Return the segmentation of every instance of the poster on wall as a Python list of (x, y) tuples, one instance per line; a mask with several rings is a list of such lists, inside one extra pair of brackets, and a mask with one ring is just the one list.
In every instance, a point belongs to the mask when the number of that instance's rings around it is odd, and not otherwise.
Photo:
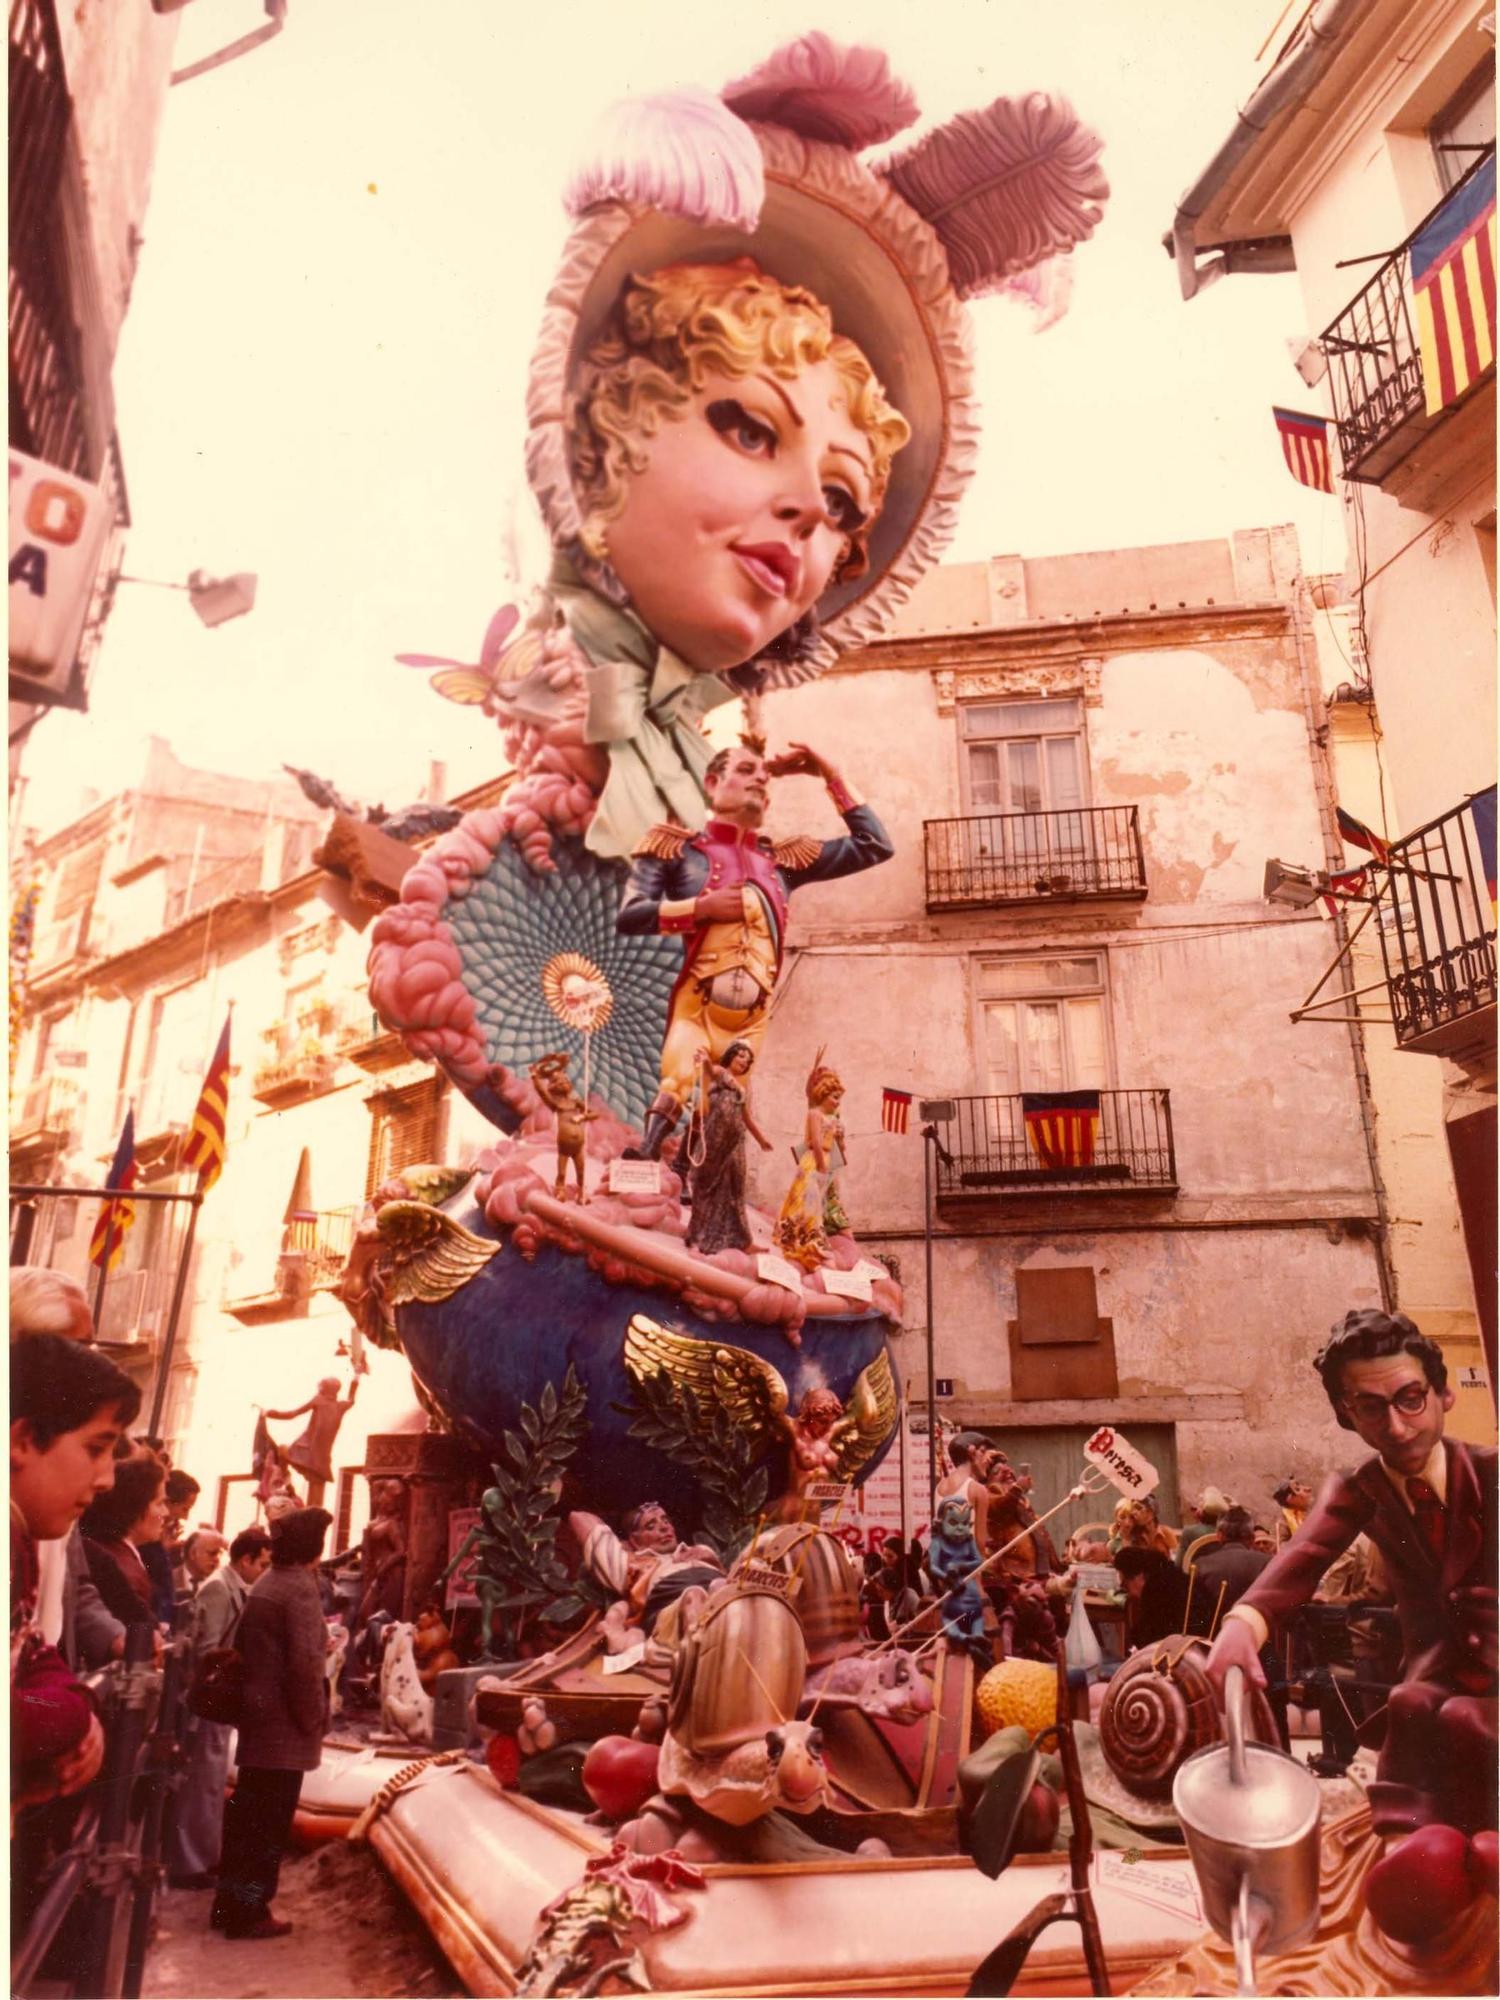
[[(473, 1586), (473, 1577), (478, 1551), (472, 1549), (466, 1559), (450, 1578), (446, 1586), (445, 1609), (477, 1608), (479, 1600)], [(470, 1530), (479, 1522), (481, 1509), (472, 1506), (452, 1509), (448, 1513), (447, 1563), (452, 1563)]]

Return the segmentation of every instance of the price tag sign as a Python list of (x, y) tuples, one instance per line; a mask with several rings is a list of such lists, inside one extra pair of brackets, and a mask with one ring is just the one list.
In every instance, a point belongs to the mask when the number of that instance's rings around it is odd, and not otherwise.
[(1096, 1883), (1099, 1890), (1119, 1893), (1181, 1919), (1186, 1927), (1193, 1930), (1205, 1922), (1201, 1899), (1191, 1867), (1186, 1863), (1132, 1860), (1133, 1851), (1095, 1849), (1093, 1858)]
[(1085, 1458), (1090, 1464), (1098, 1467), (1119, 1491), (1129, 1497), (1142, 1497), (1152, 1492), (1159, 1483), (1159, 1474), (1153, 1466), (1111, 1426), (1101, 1425), (1090, 1437), (1083, 1448)]
[(652, 1160), (637, 1160), (617, 1159), (609, 1163), (608, 1186), (610, 1193), (659, 1195), (661, 1189), (661, 1168), (659, 1162)]
[(638, 1665), (645, 1655), (647, 1642), (642, 1641), (636, 1645), (616, 1654), (605, 1654), (600, 1663), (605, 1676), (626, 1672)]
[(852, 1489), (847, 1483), (834, 1481), (811, 1481), (804, 1490), (805, 1497), (825, 1508), (832, 1506), (843, 1506), (849, 1501)]
[(871, 1282), (890, 1279), (891, 1273), (885, 1266), (867, 1258), (860, 1258), (851, 1268), (853, 1273), (862, 1276)]
[(802, 1273), (795, 1265), (771, 1251), (761, 1251), (757, 1258), (757, 1272), (761, 1279), (799, 1294), (802, 1289)]
[(825, 1267), (821, 1273), (825, 1290), (829, 1294), (861, 1302), (869, 1302), (872, 1297), (871, 1281), (856, 1269), (840, 1271)]

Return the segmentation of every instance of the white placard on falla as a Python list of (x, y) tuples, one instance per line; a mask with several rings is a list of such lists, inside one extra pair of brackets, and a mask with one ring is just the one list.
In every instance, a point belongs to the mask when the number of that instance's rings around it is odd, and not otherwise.
[(1089, 1438), (1083, 1448), (1085, 1460), (1099, 1468), (1119, 1491), (1129, 1497), (1142, 1497), (1152, 1492), (1160, 1482), (1157, 1470), (1112, 1426), (1102, 1424)]
[(824, 1267), (821, 1273), (825, 1291), (832, 1295), (868, 1303), (872, 1297), (871, 1281), (856, 1268), (844, 1271)]
[(771, 1251), (761, 1251), (757, 1257), (757, 1273), (762, 1280), (776, 1284), (795, 1293), (800, 1293), (802, 1289), (802, 1273), (795, 1265)]
[(851, 1268), (852, 1272), (860, 1275), (872, 1282), (889, 1279), (891, 1274), (887, 1267), (867, 1258), (859, 1258)]
[(637, 1160), (620, 1158), (610, 1161), (608, 1171), (608, 1188), (611, 1193), (660, 1194), (661, 1164), (654, 1160)]

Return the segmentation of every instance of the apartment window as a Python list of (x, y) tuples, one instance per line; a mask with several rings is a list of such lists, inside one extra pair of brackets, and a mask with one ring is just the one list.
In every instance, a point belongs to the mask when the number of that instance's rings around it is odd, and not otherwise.
[(966, 704), (960, 710), (969, 806), (975, 813), (1032, 813), (1067, 810), (1085, 804), (1082, 701), (1075, 698), (1002, 703)]
[(981, 1044), (988, 1094), (1008, 1096), (1037, 1091), (1107, 1088), (1109, 1073), (1104, 961), (1100, 953), (1082, 955), (1007, 959), (981, 963), (978, 974)]
[(365, 1193), (368, 1199), (382, 1182), (401, 1172), (406, 1167), (438, 1160), (442, 1100), (440, 1080), (431, 1078), (409, 1088), (381, 1094), (371, 1099), (372, 1127)]
[(1428, 127), (1428, 136), (1434, 152), (1440, 184), (1445, 191), (1450, 190), (1483, 152), (1496, 144), (1495, 98), (1495, 61), (1493, 53), (1469, 76)]

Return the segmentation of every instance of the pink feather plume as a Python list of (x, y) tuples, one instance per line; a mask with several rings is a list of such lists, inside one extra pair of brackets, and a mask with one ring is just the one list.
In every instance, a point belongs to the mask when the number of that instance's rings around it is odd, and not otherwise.
[(886, 54), (877, 48), (840, 45), (820, 31), (813, 31), (775, 50), (765, 61), (722, 91), (723, 101), (743, 119), (782, 126), (804, 137), (842, 146), (854, 152), (887, 141), (912, 124), (918, 116), (917, 100), (909, 87), (891, 75)]

